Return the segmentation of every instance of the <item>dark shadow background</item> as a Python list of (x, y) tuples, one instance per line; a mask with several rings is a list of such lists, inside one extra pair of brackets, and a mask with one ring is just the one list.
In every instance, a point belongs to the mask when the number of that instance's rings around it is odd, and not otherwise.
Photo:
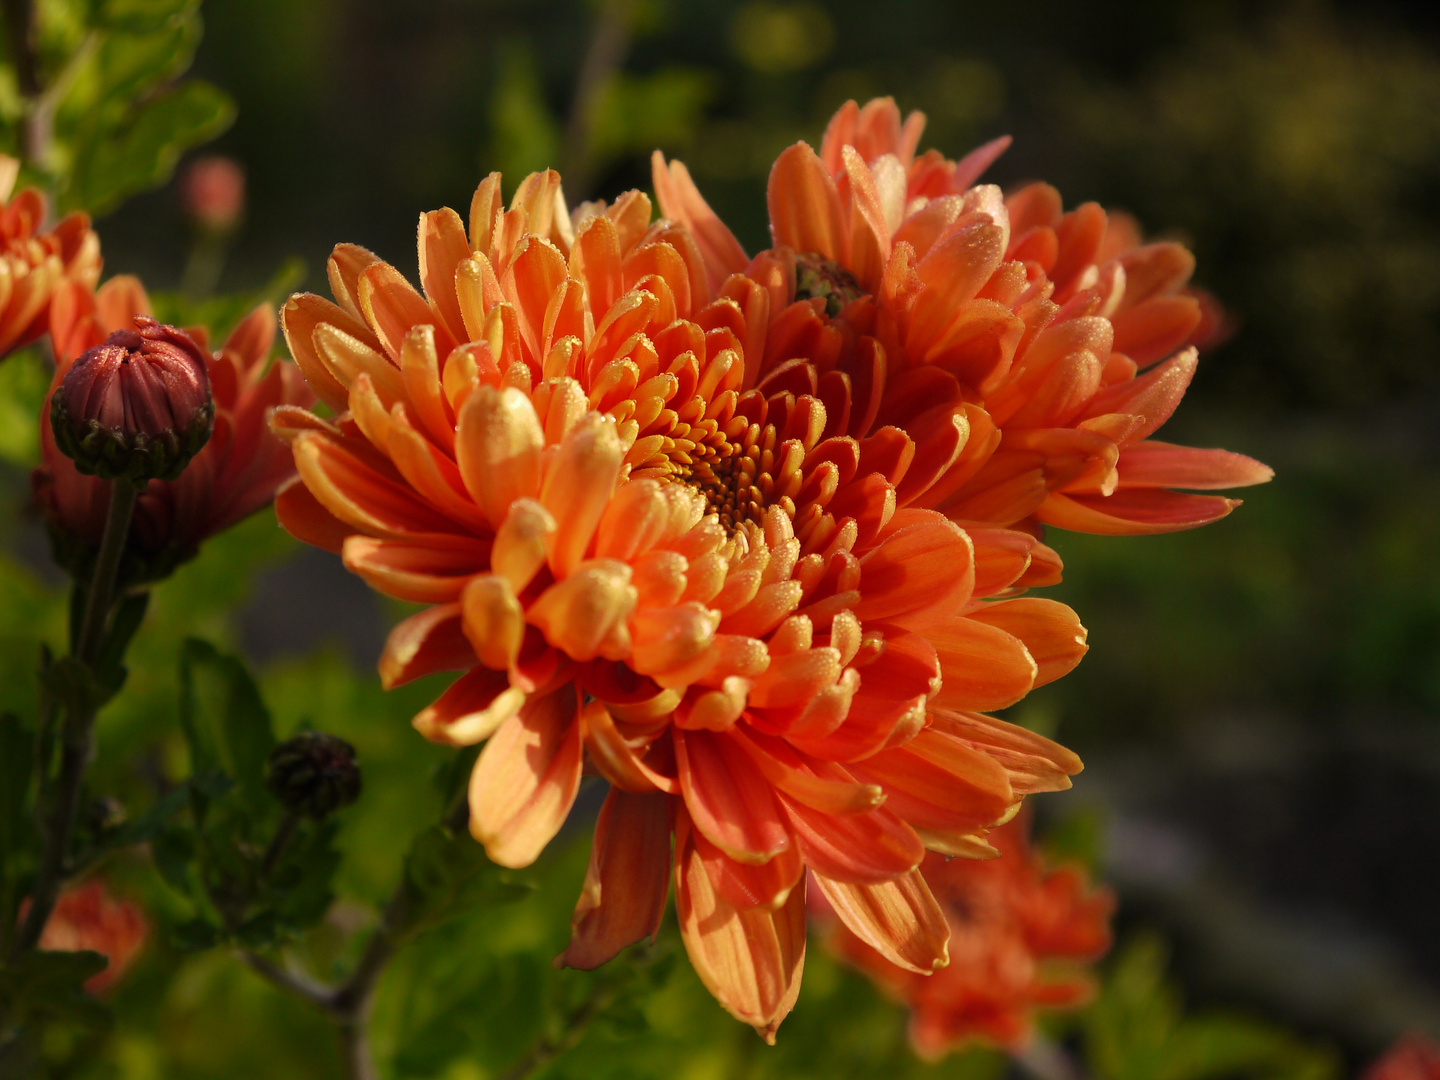
[[(888, 93), (931, 116), (924, 145), (953, 156), (1007, 131), (1017, 142), (987, 178), (1005, 185), (1043, 176), (1072, 204), (1091, 199), (1135, 212), (1150, 231), (1185, 237), (1199, 256), (1198, 281), (1222, 299), (1238, 332), (1209, 355), (1166, 439), (1241, 450), (1274, 465), (1278, 476), (1229, 520), (1198, 533), (1135, 540), (1052, 535), (1069, 566), (1060, 595), (1086, 618), (1093, 651), (1075, 674), (1027, 700), (1017, 718), (1057, 732), (1089, 761), (1075, 793), (1044, 809), (1098, 823), (1125, 921), (1158, 924), (1176, 941), (1179, 969), (1193, 999), (1254, 1006), (1367, 1056), (1406, 1028), (1440, 1035), (1440, 312), (1440, 18), (1429, 4), (1181, 2), (995, 5), (907, 2), (748, 3), (410, 0), (209, 0), (197, 71), (235, 95), (240, 118), (217, 147), (245, 165), (251, 198), (222, 287), (256, 287), (291, 253), (306, 259), (309, 286), (323, 289), (325, 255), (335, 241), (360, 242), (409, 271), (419, 211), (447, 204), (463, 210), (483, 174), (561, 164), (571, 201), (647, 184), (650, 148), (684, 157), (712, 202), (752, 250), (764, 244), (764, 180), (774, 153), (798, 137), (814, 141), (844, 98)], [(310, 649), (343, 610), (344, 645), (358, 664), (372, 664), (390, 615), (328, 557), (310, 551), (263, 577), (240, 623), (247, 650), (259, 661)], [(173, 188), (136, 199), (103, 225), (109, 271), (136, 271), (159, 288), (177, 280), (189, 243)], [(587, 50), (609, 74), (576, 99)]]

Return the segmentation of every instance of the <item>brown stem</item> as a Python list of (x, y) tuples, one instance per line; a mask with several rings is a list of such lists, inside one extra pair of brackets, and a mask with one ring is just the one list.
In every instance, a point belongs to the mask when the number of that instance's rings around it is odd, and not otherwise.
[(3, 0), (4, 15), (19, 89), (24, 100), (25, 112), (21, 135), (22, 139), (21, 154), (24, 160), (33, 165), (41, 164), (49, 154), (53, 112), (45, 98), (38, 53), (37, 28), (35, 24), (35, 6), (33, 0)]
[(280, 967), (261, 955), (241, 949), (238, 953), (241, 960), (254, 971), (278, 987), (319, 1007), (328, 1010), (335, 993), (335, 988), (314, 981), (304, 974)]

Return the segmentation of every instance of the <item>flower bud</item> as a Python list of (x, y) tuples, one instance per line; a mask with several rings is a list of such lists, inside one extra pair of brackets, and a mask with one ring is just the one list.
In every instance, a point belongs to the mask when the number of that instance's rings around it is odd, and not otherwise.
[(214, 414), (205, 354), (186, 333), (142, 315), (135, 318), (135, 330), (117, 330), (105, 341), (82, 354), (66, 374), (51, 403), (51, 426), (59, 449), (73, 460), (79, 472), (109, 480), (125, 479), (142, 488), (149, 479), (174, 480), (210, 437)]
[(231, 232), (239, 222), (245, 203), (245, 174), (239, 164), (227, 157), (211, 155), (192, 160), (182, 177), (180, 186), (182, 200), (187, 214), (202, 230), (222, 234)]
[(290, 812), (318, 820), (355, 801), (361, 792), (362, 780), (353, 747), (342, 739), (324, 733), (304, 732), (278, 745), (270, 754), (267, 769), (266, 786)]

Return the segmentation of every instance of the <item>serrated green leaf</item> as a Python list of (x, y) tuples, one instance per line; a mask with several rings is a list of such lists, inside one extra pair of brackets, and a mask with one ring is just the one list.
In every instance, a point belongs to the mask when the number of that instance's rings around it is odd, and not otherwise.
[(170, 819), (189, 805), (191, 794), (188, 783), (178, 786), (157, 800), (142, 813), (119, 828), (110, 839), (108, 847), (113, 849), (147, 842), (154, 838)]
[(266, 760), (275, 743), (270, 715), (246, 666), (237, 658), (224, 654), (203, 640), (187, 639), (181, 648), (180, 671), (181, 693), (180, 719), (191, 753), (194, 774), (221, 773), (232, 778), (250, 803), (268, 807), (264, 779)]
[(437, 824), (417, 837), (405, 860), (405, 878), (414, 895), (416, 906), (409, 924), (414, 934), (439, 925), (481, 903), (504, 903), (527, 896), (532, 889), (508, 879), (505, 871), (489, 861), (480, 845), (467, 835), (458, 835)]
[(268, 879), (265, 900), (272, 904), (279, 924), (285, 931), (298, 932), (314, 926), (323, 918), (333, 898), (333, 880), (342, 858), (334, 843), (339, 830), (336, 822), (328, 821), (304, 829), (292, 840), (278, 866)]

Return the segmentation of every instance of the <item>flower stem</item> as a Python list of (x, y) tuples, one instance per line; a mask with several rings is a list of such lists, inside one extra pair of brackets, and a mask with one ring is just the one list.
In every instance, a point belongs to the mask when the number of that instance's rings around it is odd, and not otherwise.
[(79, 634), (76, 639), (75, 656), (87, 665), (93, 666), (99, 654), (114, 597), (114, 586), (128, 536), (129, 528), (138, 493), (133, 485), (123, 480), (110, 481), (110, 503), (101, 543), (92, 574)]
[(261, 881), (267, 878), (297, 830), (301, 819), (297, 813), (288, 812), (281, 821), (263, 855), (259, 872), (259, 877)]
[[(31, 908), (11, 948), (11, 960), (36, 946), (70, 868), (68, 862), (71, 841), (82, 798), (84, 774), (92, 755), (94, 718), (98, 706), (93, 695), (93, 678), (88, 686), (77, 687), (69, 697), (68, 715), (61, 730), (61, 762), (51, 811), (43, 826), (43, 848), (31, 899)], [(115, 580), (124, 550), (137, 493), (127, 481), (111, 481), (111, 499), (105, 527), (89, 587), (82, 621), (75, 639), (75, 656), (91, 674), (102, 647), (113, 598)]]
[(1024, 1049), (1011, 1056), (1022, 1072), (1037, 1080), (1088, 1080), (1085, 1070), (1062, 1045), (1037, 1032)]

